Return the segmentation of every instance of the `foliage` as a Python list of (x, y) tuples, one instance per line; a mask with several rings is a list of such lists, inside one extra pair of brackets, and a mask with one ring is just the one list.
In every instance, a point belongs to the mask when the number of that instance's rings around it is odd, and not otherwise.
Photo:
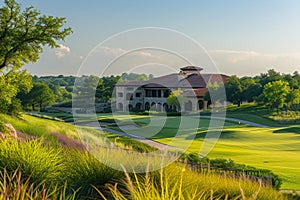
[(113, 181), (122, 179), (124, 177), (123, 173), (108, 166), (102, 163), (96, 158), (88, 152), (70, 151), (66, 158), (66, 164), (68, 164), (68, 170), (67, 174), (69, 175), (68, 179), (70, 184), (74, 190), (78, 190), (77, 196), (81, 196), (82, 199), (90, 198), (97, 195), (97, 193), (93, 186), (99, 188), (103, 187), (107, 183), (109, 183)]
[[(77, 191), (76, 197), (79, 198), (80, 196), (85, 197), (88, 195), (93, 195), (95, 192), (91, 185), (99, 186), (118, 178), (122, 177), (122, 173), (118, 172), (103, 164), (87, 152), (83, 152), (55, 147), (43, 144), (43, 142), (35, 140), (20, 143), (20, 142), (12, 140), (5, 140), (1, 142), (0, 151), (0, 170), (6, 170), (8, 174), (11, 174), (18, 170), (22, 173), (22, 176), (25, 180), (28, 179), (28, 185), (44, 186), (45, 190), (54, 191), (68, 183), (68, 188), (66, 188), (66, 193), (72, 194)], [(1, 181), (0, 183), (0, 193), (1, 191)]]
[(146, 74), (141, 74), (131, 73), (127, 74), (129, 73), (123, 73), (121, 76), (121, 80), (119, 81), (145, 81), (153, 78), (153, 75), (151, 74), (147, 76)]
[[(104, 186), (107, 182), (111, 184), (117, 183), (122, 185), (118, 182), (124, 180), (124, 174), (118, 171), (113, 170), (100, 162), (89, 154), (78, 151), (71, 151), (67, 149), (55, 148), (49, 148), (46, 144), (42, 144), (34, 142), (18, 143), (13, 142), (0, 149), (7, 149), (7, 151), (0, 151), (8, 158), (12, 160), (12, 163), (25, 163), (32, 160), (31, 167), (39, 169), (43, 168), (39, 161), (35, 161), (41, 157), (34, 155), (38, 153), (42, 155), (49, 154), (51, 159), (47, 160), (47, 156), (44, 155), (43, 162), (47, 163), (56, 158), (52, 155), (59, 154), (58, 158), (62, 158), (62, 166), (57, 169), (63, 174), (53, 182), (48, 180), (53, 180), (52, 176), (56, 176), (52, 172), (45, 184), (51, 182), (51, 185), (55, 185), (55, 181), (63, 182), (67, 181), (68, 185), (67, 193), (71, 193), (76, 189), (77, 193), (76, 198), (86, 199), (88, 194), (92, 196), (96, 195), (96, 190), (101, 191), (111, 199), (111, 194), (108, 194)], [(212, 174), (206, 175), (193, 173), (187, 170), (185, 172), (182, 167), (178, 165), (173, 165), (169, 168), (164, 170), (169, 171), (163, 175), (163, 179), (168, 179), (168, 186), (160, 183), (160, 174), (156, 172), (149, 174), (149, 183), (154, 184), (153, 192), (159, 191), (159, 196), (162, 186), (170, 191), (174, 191), (173, 196), (178, 198), (178, 195), (192, 195), (201, 193), (200, 188), (206, 188), (202, 191), (209, 196), (212, 189), (214, 197), (232, 195), (240, 195), (239, 181), (246, 196), (250, 196), (254, 194), (260, 186), (249, 181), (226, 178)], [(274, 199), (279, 198), (279, 194), (269, 188), (262, 188), (258, 195), (262, 199), (268, 199), (267, 195)], [(71, 129), (73, 126), (59, 122), (47, 121), (47, 126), (59, 125), (65, 129)], [(35, 121), (42, 121), (45, 127), (45, 120), (37, 119), (28, 116), (27, 120), (35, 123), (30, 126), (37, 126)], [(29, 155), (26, 160), (19, 158), (24, 155), (28, 155), (29, 149), (36, 152), (31, 156)], [(17, 156), (8, 156), (10, 152), (10, 148), (15, 149), (20, 154), (13, 154)], [(118, 190), (123, 195), (128, 195), (130, 191), (119, 190), (121, 188), (116, 186)], [(137, 190), (145, 191), (146, 187), (141, 184), (141, 188), (136, 187)], [(173, 185), (181, 186), (183, 193), (179, 193), (179, 188)], [(183, 170), (183, 180), (182, 184), (179, 183)], [(134, 188), (137, 182), (133, 181)], [(100, 153), (107, 154), (107, 152), (98, 152)], [(171, 171), (175, 168), (180, 170)], [(5, 160), (0, 157), (0, 161)], [(38, 175), (44, 173), (34, 173)], [(25, 173), (23, 177), (28, 177)], [(143, 179), (138, 179), (143, 183)], [(115, 154), (109, 154), (111, 157)], [(16, 149), (15, 145), (19, 146)], [(198, 186), (193, 188), (191, 186)], [(148, 195), (144, 197), (147, 199)], [(49, 149), (54, 151), (49, 151)], [(133, 177), (134, 175), (129, 175)]]
[(226, 94), (227, 100), (233, 103), (240, 105), (242, 100), (242, 86), (238, 77), (236, 76), (232, 76), (227, 79), (225, 84)]
[(11, 70), (6, 73), (2, 72), (2, 74), (0, 71), (0, 112), (3, 113), (15, 115), (18, 115), (21, 110), (20, 102), (19, 101), (16, 97), (19, 92), (26, 93), (28, 93), (32, 87), (32, 81), (31, 77), (26, 71), (26, 70), (21, 71), (21, 70), (14, 68), (11, 69)]
[[(238, 180), (233, 178), (221, 176), (214, 174), (204, 174), (191, 172), (183, 166), (178, 164), (174, 164), (158, 171), (148, 173), (143, 177), (137, 174), (129, 174), (114, 170), (99, 161), (87, 152), (83, 152), (47, 146), (38, 141), (32, 141), (20, 143), (16, 141), (10, 141), (6, 140), (0, 147), (0, 166), (5, 173), (11, 175), (6, 177), (7, 181), (5, 185), (0, 176), (0, 196), (2, 191), (6, 191), (6, 195), (14, 195), (22, 193), (32, 195), (37, 199), (42, 195), (50, 195), (47, 197), (60, 197), (60, 199), (76, 198), (77, 199), (98, 198), (101, 196), (109, 199), (113, 197), (117, 199), (124, 198), (134, 197), (134, 199), (151, 199), (150, 197), (157, 199), (164, 197), (167, 199), (198, 199), (204, 196), (208, 198), (213, 194), (214, 199), (218, 197), (226, 197), (230, 198), (240, 196), (240, 187), (243, 191), (245, 196), (252, 196), (260, 187), (260, 191), (257, 197), (260, 199), (281, 199), (281, 195), (270, 188), (265, 187), (261, 187), (256, 183), (242, 179)], [(7, 186), (11, 186), (12, 191), (19, 191), (15, 193), (8, 193)], [(112, 184), (107, 188), (104, 186), (108, 184)], [(116, 188), (112, 190), (114, 183)], [(32, 186), (35, 190), (30, 189)]]
[(6, 124), (0, 121), (0, 133), (6, 133), (10, 130), (4, 125)]
[(185, 160), (185, 159), (189, 162), (197, 163), (210, 164), (210, 167), (215, 168), (224, 169), (237, 170), (241, 171), (246, 170), (251, 170), (258, 171), (260, 175), (260, 177), (264, 177), (271, 176), (273, 179), (273, 187), (276, 189), (280, 189), (282, 183), (282, 179), (276, 174), (274, 174), (271, 170), (255, 168), (255, 167), (243, 164), (239, 164), (230, 159), (219, 159), (221, 158), (214, 159), (210, 159), (206, 157), (202, 158), (198, 155), (194, 153), (189, 153), (187, 154), (183, 154), (180, 158), (181, 160)]
[(290, 91), (287, 96), (286, 99), (286, 101), (287, 107), (291, 109), (292, 110), (299, 110), (300, 100), (300, 89), (298, 88), (299, 89), (294, 89), (290, 90)]
[(0, 199), (23, 200), (43, 200), (50, 199), (71, 200), (75, 200), (76, 191), (72, 194), (66, 194), (67, 185), (65, 185), (62, 187), (56, 187), (51, 189), (46, 187), (44, 183), (42, 182), (38, 184), (31, 183), (31, 179), (27, 177), (25, 178), (21, 171), (17, 170), (14, 172), (8, 173), (6, 169), (0, 172)]
[(60, 86), (64, 87), (65, 86), (73, 86), (76, 78), (75, 76), (69, 76), (60, 75), (56, 76), (40, 76), (42, 77), (34, 76), (32, 78), (34, 83), (35, 82), (41, 82), (49, 85)]
[(59, 40), (63, 40), (72, 32), (71, 28), (65, 28), (61, 30), (66, 21), (65, 18), (61, 18), (43, 15), (32, 6), (21, 10), (21, 6), (14, 0), (4, 0), (5, 5), (0, 10), (0, 70), (6, 67), (9, 68), (15, 67), (19, 68), (25, 64), (32, 62), (36, 62), (39, 58), (39, 54), (43, 51), (43, 46), (47, 45), (52, 48), (59, 47), (56, 41)]
[[(262, 73), (258, 76), (252, 77), (243, 77), (239, 78), (235, 76), (228, 78), (225, 86), (227, 97), (229, 101), (238, 105), (244, 101), (250, 102), (254, 102), (270, 106), (273, 108), (281, 109), (285, 105), (286, 109), (295, 110), (300, 110), (300, 104), (298, 95), (299, 91), (298, 90), (300, 82), (300, 75), (296, 70), (293, 75), (289, 74), (281, 74), (273, 69), (269, 69), (267, 73)], [(279, 81), (287, 83), (289, 87), (284, 87), (286, 91), (289, 90), (288, 94), (280, 95), (275, 99), (270, 96), (270, 92), (264, 92), (263, 90), (270, 87), (275, 81), (277, 85)], [(276, 96), (275, 92), (273, 96)]]
[(168, 105), (172, 106), (176, 106), (176, 108), (178, 108), (183, 107), (181, 106), (185, 104), (184, 103), (188, 102), (188, 101), (187, 97), (186, 97), (182, 95), (183, 91), (180, 89), (172, 91), (170, 95), (169, 96), (166, 101)]
[(242, 87), (242, 99), (243, 101), (252, 102), (262, 93), (262, 87), (260, 83), (256, 83), (254, 79), (250, 77), (243, 77), (239, 79)]
[(208, 86), (208, 90), (205, 94), (204, 99), (206, 101), (210, 101), (212, 105), (213, 104), (216, 104), (218, 102), (222, 102), (226, 100), (226, 98), (224, 92), (224, 84), (220, 84), (220, 85), (216, 82), (214, 83), (209, 83)]
[(49, 105), (54, 102), (55, 97), (53, 91), (51, 90), (47, 84), (39, 83), (35, 83), (34, 82), (33, 87), (29, 93), (20, 95), (20, 97), (25, 105), (32, 105), (32, 109), (34, 112), (35, 108), (35, 105), (37, 105), (40, 107), (40, 111), (44, 111), (42, 110), (46, 107), (45, 106)]
[(44, 182), (48, 186), (54, 186), (57, 184), (64, 185), (64, 169), (63, 158), (61, 150), (48, 146), (43, 146), (41, 142), (35, 141), (31, 141), (23, 143), (19, 143), (18, 141), (10, 140), (5, 140), (1, 142), (0, 149), (0, 169), (2, 170), (6, 169), (8, 173), (12, 173), (19, 169), (21, 170), (24, 177), (30, 178), (33, 183), (38, 184)]
[(24, 64), (28, 64), (30, 62), (35, 62), (39, 59), (39, 55), (42, 51), (43, 46), (47, 45), (53, 48), (59, 46), (56, 41), (58, 40), (62, 40), (73, 31), (69, 28), (60, 29), (65, 25), (65, 19), (51, 16), (41, 15), (40, 12), (33, 8), (32, 6), (21, 10), (21, 6), (14, 0), (5, 0), (4, 5), (0, 10), (0, 113), (18, 114), (20, 110), (20, 102), (15, 98), (19, 92), (27, 94), (32, 86), (32, 82), (31, 77), (25, 70), (21, 71), (20, 69)]
[[(146, 199), (168, 199), (172, 200), (194, 199), (248, 199), (283, 199), (283, 196), (270, 188), (264, 187), (250, 181), (244, 180), (237, 180), (232, 178), (211, 174), (198, 174), (187, 169), (183, 166), (173, 164), (156, 172), (146, 173), (144, 177), (135, 173), (131, 177), (125, 170), (126, 177), (126, 181), (123, 182), (126, 188), (125, 190), (115, 185), (109, 185), (110, 191), (114, 199), (122, 200), (129, 199), (141, 200)], [(100, 194), (103, 194), (99, 191)], [(104, 195), (102, 195), (105, 199)]]
[(275, 81), (283, 80), (282, 79), (282, 78), (279, 72), (278, 72), (273, 69), (271, 69), (266, 72), (268, 73), (261, 73), (260, 78), (259, 76), (259, 81), (260, 83), (263, 87), (268, 83)]
[(109, 140), (113, 142), (114, 144), (115, 145), (123, 149), (130, 150), (132, 150), (143, 153), (147, 153), (152, 152), (157, 150), (156, 148), (149, 145), (135, 140), (131, 138), (114, 134), (111, 134), (107, 133), (106, 136)]
[(100, 78), (100, 79), (97, 86), (96, 91), (95, 98), (96, 96), (96, 102), (106, 102), (114, 100), (111, 98), (115, 96), (114, 91), (114, 90), (116, 83), (120, 80), (120, 76), (111, 76), (109, 77), (104, 77)]
[(279, 81), (270, 82), (265, 85), (263, 90), (263, 94), (266, 100), (265, 104), (271, 106), (271, 108), (277, 108), (277, 110), (280, 108), (282, 108), (285, 102), (290, 89), (288, 84), (289, 83), (281, 80), (277, 80)]

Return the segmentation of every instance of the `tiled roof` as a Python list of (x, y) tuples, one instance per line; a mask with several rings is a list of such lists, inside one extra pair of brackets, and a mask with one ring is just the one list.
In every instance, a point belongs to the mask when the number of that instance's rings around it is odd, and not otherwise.
[(138, 87), (142, 86), (144, 88), (205, 88), (207, 87), (207, 83), (211, 82), (212, 83), (216, 82), (220, 83), (221, 82), (225, 82), (228, 76), (221, 74), (192, 74), (184, 78), (181, 75), (177, 74), (171, 74), (169, 75), (168, 75), (156, 78), (146, 81), (139, 81), (121, 82), (117, 83), (117, 86), (133, 86)]
[(197, 89), (184, 91), (185, 92), (181, 95), (188, 97), (204, 97), (206, 93), (208, 90), (208, 88), (201, 88)]
[(208, 90), (208, 88), (202, 88), (194, 90), (195, 96), (200, 97), (204, 97), (206, 93)]

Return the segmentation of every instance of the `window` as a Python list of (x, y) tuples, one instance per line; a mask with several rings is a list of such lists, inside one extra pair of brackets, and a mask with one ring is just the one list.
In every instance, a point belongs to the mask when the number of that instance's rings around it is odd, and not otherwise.
[(152, 91), (150, 90), (146, 90), (146, 97), (152, 97)]
[(152, 90), (152, 97), (157, 97), (157, 91), (156, 90)]
[(141, 97), (141, 93), (137, 92), (139, 93), (136, 93), (136, 97)]
[(118, 97), (123, 97), (123, 93), (121, 92), (119, 92), (118, 95)]
[(158, 90), (158, 95), (156, 96), (161, 97), (161, 90)]
[(167, 98), (169, 96), (170, 92), (169, 90), (164, 90), (163, 95), (163, 97)]

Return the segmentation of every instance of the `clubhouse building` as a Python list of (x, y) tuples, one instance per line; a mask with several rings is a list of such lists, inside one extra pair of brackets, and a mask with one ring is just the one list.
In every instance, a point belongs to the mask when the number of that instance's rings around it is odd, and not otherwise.
[[(220, 84), (225, 83), (228, 76), (221, 74), (204, 74), (200, 72), (204, 69), (203, 68), (194, 66), (181, 67), (179, 73), (175, 73), (163, 76), (146, 81), (139, 81), (119, 82), (116, 86), (116, 107), (117, 111), (123, 111), (154, 110), (159, 112), (165, 110), (174, 110), (187, 112), (192, 111), (205, 110), (209, 106), (210, 102), (205, 101), (204, 97), (208, 89), (208, 85), (216, 83)], [(186, 97), (187, 101), (182, 105), (178, 107), (172, 106), (167, 104), (167, 99), (171, 92), (178, 89), (182, 89), (182, 96)]]

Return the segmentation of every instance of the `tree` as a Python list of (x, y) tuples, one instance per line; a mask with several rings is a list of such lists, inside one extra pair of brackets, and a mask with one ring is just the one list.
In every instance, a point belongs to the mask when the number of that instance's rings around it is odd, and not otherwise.
[(242, 92), (241, 97), (242, 95), (242, 101), (253, 102), (262, 92), (262, 87), (260, 83), (256, 83), (256, 82), (253, 78), (249, 77), (244, 77), (240, 78), (240, 83), (242, 88)]
[(2, 73), (0, 76), (0, 110), (2, 113), (9, 114), (17, 115), (21, 110), (20, 103), (16, 97), (18, 93), (22, 92), (24, 94), (29, 92), (32, 87), (32, 80), (31, 75), (26, 72), (26, 70), (21, 71), (21, 70), (13, 68), (8, 72), (4, 74)]
[(4, 0), (5, 6), (0, 9), (0, 70), (6, 67), (20, 67), (30, 62), (35, 62), (39, 59), (39, 55), (43, 50), (43, 46), (47, 45), (52, 48), (59, 47), (56, 41), (59, 40), (63, 40), (72, 32), (71, 28), (65, 28), (61, 30), (66, 21), (65, 18), (56, 17), (43, 15), (33, 7), (26, 8), (22, 12), (20, 5), (14, 0)]
[(186, 97), (182, 95), (183, 91), (180, 89), (172, 91), (168, 98), (166, 100), (167, 104), (171, 106), (175, 106), (180, 109), (181, 105), (185, 105), (183, 104), (189, 101), (188, 100), (187, 97)]
[(277, 72), (273, 69), (269, 69), (267, 73), (262, 73), (260, 76), (260, 84), (264, 87), (267, 83), (275, 81), (282, 80), (282, 77), (279, 72)]
[(43, 111), (45, 107), (46, 106), (51, 104), (55, 102), (55, 97), (54, 93), (47, 84), (39, 83), (34, 83), (32, 90), (29, 93), (26, 98), (29, 100), (32, 106), (32, 110), (34, 110), (36, 104), (39, 105), (40, 111)]
[(289, 83), (289, 85), (292, 89), (296, 89), (299, 88), (299, 83), (296, 77), (295, 78), (290, 74), (283, 74), (282, 77), (283, 75), (283, 80)]
[(238, 77), (236, 76), (231, 76), (226, 80), (225, 87), (227, 100), (235, 104), (239, 104), (237, 105), (240, 106), (242, 99), (242, 86)]
[(277, 80), (279, 81), (270, 82), (265, 85), (263, 91), (263, 93), (266, 105), (268, 105), (272, 108), (277, 108), (277, 113), (278, 111), (278, 109), (283, 107), (290, 89), (288, 82), (281, 80)]
[(60, 46), (56, 41), (60, 40), (64, 40), (66, 36), (72, 32), (71, 28), (65, 28), (61, 30), (65, 23), (65, 18), (42, 15), (33, 6), (26, 8), (22, 11), (20, 5), (14, 0), (4, 0), (4, 6), (0, 10), (0, 95), (0, 112), (8, 113), (12, 113), (13, 109), (17, 107), (18, 101), (16, 97), (19, 92), (28, 92), (32, 87), (32, 78), (25, 71), (19, 70), (23, 65), (31, 62), (35, 62), (39, 59), (39, 55), (43, 50), (43, 46), (47, 45), (51, 47), (51, 48)]
[(96, 95), (96, 102), (107, 102), (112, 100), (112, 97), (116, 96), (113, 94), (116, 83), (120, 80), (120, 76), (109, 76), (111, 77), (106, 76), (108, 77), (103, 77), (99, 79), (98, 85), (97, 87), (95, 97)]
[(213, 105), (217, 103), (218, 102), (224, 102), (226, 100), (225, 97), (224, 90), (224, 86), (223, 84), (219, 84), (216, 82), (214, 83), (208, 83), (208, 90), (205, 94), (204, 96), (204, 100), (209, 102), (210, 101)]
[(119, 81), (144, 81), (149, 80), (148, 76), (145, 74), (141, 74), (131, 73), (127, 74), (129, 73), (123, 73), (121, 76), (121, 80)]
[(300, 102), (300, 89), (292, 89), (288, 94), (286, 100), (287, 108), (294, 110), (298, 110)]

